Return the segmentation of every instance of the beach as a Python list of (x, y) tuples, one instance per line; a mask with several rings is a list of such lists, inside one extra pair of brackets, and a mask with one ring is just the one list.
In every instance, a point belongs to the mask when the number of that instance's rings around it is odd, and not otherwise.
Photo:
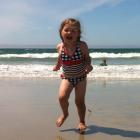
[(139, 95), (140, 87), (140, 80), (112, 80), (100, 79), (96, 80), (88, 78), (87, 90), (86, 97), (86, 102), (87, 108), (86, 117), (87, 129), (84, 135), (79, 134), (77, 130), (78, 121), (78, 117), (74, 101), (74, 92), (72, 92), (70, 99), (69, 116), (61, 128), (57, 128), (55, 124), (57, 118), (61, 112), (59, 105), (58, 99), (58, 95), (59, 85), (61, 80), (58, 78), (19, 78), (0, 78), (0, 139), (5, 140), (71, 140), (106, 140), (104, 139), (113, 140), (129, 140), (140, 139), (140, 93)]

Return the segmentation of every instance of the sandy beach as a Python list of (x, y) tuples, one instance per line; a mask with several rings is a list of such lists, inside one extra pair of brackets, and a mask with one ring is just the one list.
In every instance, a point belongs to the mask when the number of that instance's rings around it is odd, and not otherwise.
[(35, 78), (29, 79), (31, 78), (1, 78), (0, 81), (0, 139), (3, 140), (106, 140), (129, 140), (140, 139), (140, 81), (132, 80), (123, 81), (107, 80), (92, 80), (88, 79), (88, 82), (86, 98), (87, 111), (86, 115), (87, 129), (84, 135), (79, 134), (76, 128), (78, 124), (78, 118), (74, 101), (74, 92), (72, 92), (70, 99), (69, 117), (60, 129), (56, 127), (55, 122), (57, 118), (61, 112), (58, 101), (58, 92), (60, 81), (60, 79), (54, 78), (45, 79)]

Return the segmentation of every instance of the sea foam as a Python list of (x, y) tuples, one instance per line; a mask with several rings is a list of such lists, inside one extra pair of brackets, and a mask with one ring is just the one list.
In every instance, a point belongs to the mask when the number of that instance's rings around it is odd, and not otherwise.
[[(52, 71), (53, 67), (53, 65), (47, 65), (33, 64), (25, 65), (21, 64), (23, 65), (0, 65), (0, 77), (18, 77), (22, 78), (27, 77), (32, 77), (49, 78), (56, 78), (61, 76), (59, 75), (63, 72), (61, 70), (56, 72)], [(140, 65), (116, 65), (104, 66), (100, 66), (94, 65), (93, 67), (93, 71), (88, 74), (88, 78), (95, 79), (105, 78), (106, 79), (140, 79)]]

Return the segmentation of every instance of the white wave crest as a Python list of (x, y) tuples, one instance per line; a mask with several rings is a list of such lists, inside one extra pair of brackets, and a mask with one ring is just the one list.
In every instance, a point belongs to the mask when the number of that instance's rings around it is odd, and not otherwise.
[(140, 53), (116, 53), (118, 54), (112, 53), (100, 53), (94, 52), (96, 53), (90, 53), (91, 58), (140, 58)]
[(57, 58), (58, 56), (58, 54), (56, 53), (40, 53), (42, 54), (38, 53), (27, 53), (25, 54), (6, 54), (0, 55), (0, 58)]
[[(36, 58), (40, 59), (45, 58), (56, 58), (58, 57), (58, 53), (28, 53), (24, 54), (2, 54), (1, 53), (0, 58)], [(95, 53), (90, 53), (90, 57), (93, 58), (140, 58), (140, 53), (116, 53), (118, 54), (112, 53), (103, 53), (93, 52)]]

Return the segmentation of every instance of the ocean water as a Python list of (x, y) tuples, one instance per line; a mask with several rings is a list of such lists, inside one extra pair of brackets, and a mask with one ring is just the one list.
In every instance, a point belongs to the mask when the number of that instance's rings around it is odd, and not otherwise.
[[(18, 48), (11, 48), (13, 49), (5, 48), (1, 48), (0, 51), (0, 77), (35, 77), (47, 78), (52, 77), (54, 78), (59, 77), (62, 71), (61, 68), (59, 71), (55, 72), (52, 71), (54, 65), (55, 65), (58, 55), (55, 48), (52, 49), (48, 48), (21, 48), (23, 49), (16, 47)], [(93, 71), (89, 74), (88, 75), (89, 78), (98, 79), (98, 78), (121, 79), (140, 79), (140, 48), (118, 48), (120, 49), (108, 48), (104, 49), (100, 48), (99, 49), (95, 48), (89, 48), (89, 52), (92, 62), (93, 67)], [(104, 58), (105, 58), (107, 62), (107, 66), (100, 66), (100, 64)]]

